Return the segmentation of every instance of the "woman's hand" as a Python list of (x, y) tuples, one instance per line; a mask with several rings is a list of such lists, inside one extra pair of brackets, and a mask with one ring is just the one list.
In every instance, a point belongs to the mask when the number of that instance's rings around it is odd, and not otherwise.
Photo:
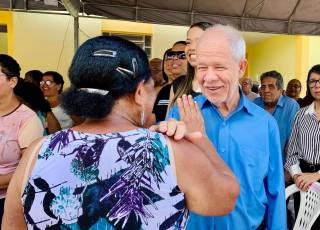
[(313, 173), (301, 173), (294, 175), (294, 181), (297, 187), (303, 191), (307, 191), (313, 182), (320, 180), (320, 174), (317, 172)]
[(158, 124), (160, 125), (154, 125), (149, 128), (152, 131), (159, 132), (165, 134), (170, 137), (173, 137), (175, 141), (176, 140), (180, 140), (186, 136), (187, 135), (186, 131), (186, 127), (184, 123), (185, 122), (179, 121), (175, 120), (177, 119), (171, 118), (167, 121), (162, 121)]

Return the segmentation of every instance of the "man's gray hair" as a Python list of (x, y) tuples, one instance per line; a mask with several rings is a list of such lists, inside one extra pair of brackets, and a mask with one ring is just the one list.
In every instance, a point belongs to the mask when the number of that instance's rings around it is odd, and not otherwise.
[(248, 78), (242, 78), (241, 81), (241, 83), (246, 82), (252, 86), (253, 86), (253, 82), (252, 79)]
[(246, 44), (244, 39), (240, 32), (240, 31), (229, 25), (216, 24), (211, 27), (207, 29), (208, 32), (212, 30), (220, 30), (224, 32), (230, 44), (231, 50), (233, 57), (237, 60), (245, 59), (246, 55)]

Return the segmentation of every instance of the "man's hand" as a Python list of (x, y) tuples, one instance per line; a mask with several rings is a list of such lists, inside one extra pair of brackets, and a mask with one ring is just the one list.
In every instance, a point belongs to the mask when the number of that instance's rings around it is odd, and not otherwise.
[(175, 118), (171, 118), (167, 121), (163, 121), (158, 124), (160, 125), (154, 125), (149, 128), (150, 130), (163, 133), (169, 136), (174, 138), (174, 140), (179, 140), (185, 137), (187, 139), (192, 142), (193, 142), (202, 137), (205, 136), (204, 119), (203, 121), (202, 115), (198, 107), (196, 102), (194, 102), (192, 97), (190, 94), (189, 96), (183, 95), (182, 98), (177, 99), (177, 103), (181, 119), (181, 121), (177, 121)]
[(188, 133), (200, 131), (204, 136), (205, 134), (205, 130), (204, 121), (200, 110), (199, 109), (197, 104), (193, 99), (191, 95), (183, 95), (182, 98), (178, 98), (177, 100), (177, 104), (181, 120), (185, 123), (186, 127)]
[(313, 182), (315, 182), (319, 180), (320, 178), (320, 174), (317, 172), (313, 173), (301, 173), (294, 175), (294, 181), (295, 183), (298, 188), (304, 191), (307, 191)]

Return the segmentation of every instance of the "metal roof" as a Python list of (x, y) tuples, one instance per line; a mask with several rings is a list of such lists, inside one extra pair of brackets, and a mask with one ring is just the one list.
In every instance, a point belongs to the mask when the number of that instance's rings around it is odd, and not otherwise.
[[(320, 0), (171, 0), (167, 1), (151, 0), (84, 0), (68, 0), (72, 3), (78, 2), (80, 5), (80, 16), (91, 15), (106, 17), (105, 18), (153, 23), (175, 25), (181, 25), (188, 26), (199, 21), (207, 21), (215, 23), (229, 24), (243, 31), (249, 31), (288, 34), (303, 34), (320, 35)], [(38, 11), (47, 10), (65, 10), (64, 6), (59, 2), (56, 6), (50, 6), (44, 3), (51, 2), (58, 2), (55, 0), (0, 0), (0, 8), (28, 11), (34, 10)]]

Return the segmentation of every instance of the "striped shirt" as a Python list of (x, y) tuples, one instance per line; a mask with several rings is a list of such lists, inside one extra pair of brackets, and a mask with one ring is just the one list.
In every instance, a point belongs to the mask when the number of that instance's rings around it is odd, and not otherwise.
[(291, 135), (289, 140), (287, 156), (285, 167), (287, 169), (291, 172), (291, 175), (295, 174), (292, 170), (297, 167), (299, 163), (299, 158), (311, 164), (320, 165), (320, 122), (317, 117), (314, 109), (315, 105), (313, 101), (313, 103), (306, 107), (301, 108), (296, 115), (293, 126)]

